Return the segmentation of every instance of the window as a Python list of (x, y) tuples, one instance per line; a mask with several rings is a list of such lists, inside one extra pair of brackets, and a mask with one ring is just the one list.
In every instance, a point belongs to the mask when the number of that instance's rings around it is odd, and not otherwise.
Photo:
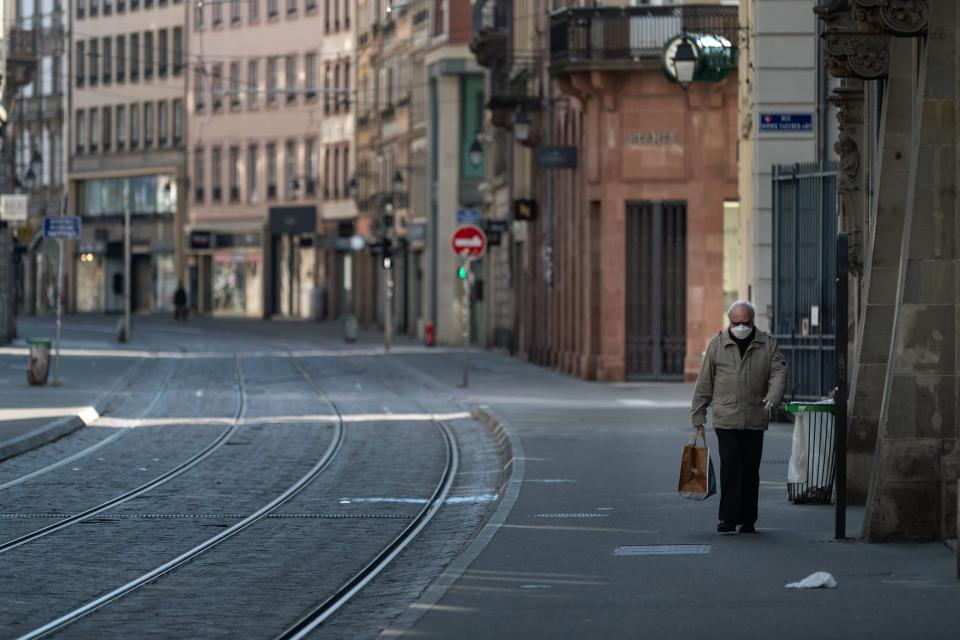
[(143, 5), (145, 9), (147, 9), (152, 8), (153, 4), (153, 0), (143, 0)]
[(76, 44), (75, 69), (76, 75), (76, 87), (84, 87), (86, 60), (85, 43), (79, 40)]
[(168, 71), (169, 33), (167, 29), (162, 29), (159, 31), (158, 62), (158, 74), (160, 78), (166, 77)]
[(350, 10), (351, 0), (344, 0), (343, 11), (343, 23), (345, 28), (349, 28), (350, 24)]
[(99, 5), (98, 0), (90, 0), (89, 9), (89, 13), (90, 17), (94, 17), (98, 16), (99, 12)]
[(173, 74), (176, 76), (180, 76), (183, 70), (184, 64), (183, 31), (183, 27), (175, 27), (173, 30)]
[(112, 124), (113, 120), (113, 107), (103, 107), (103, 151), (110, 151), (111, 144), (111, 140), (113, 137), (113, 128)]
[(144, 33), (143, 38), (143, 42), (144, 74), (144, 78), (148, 80), (152, 78), (154, 69), (154, 36), (153, 32), (149, 31)]
[(241, 19), (241, 0), (230, 0), (231, 6), (231, 23), (236, 24), (240, 23)]
[(160, 101), (158, 104), (158, 144), (162, 147), (166, 146), (169, 138), (169, 104), (165, 101)]
[(247, 201), (255, 204), (257, 196), (257, 158), (258, 148), (256, 144), (250, 144), (247, 149), (246, 172), (246, 179)]
[(112, 68), (112, 38), (110, 37), (103, 38), (102, 44), (103, 52), (102, 60), (103, 66), (103, 80), (104, 84), (108, 84), (111, 82)]
[(154, 120), (154, 109), (153, 104), (148, 102), (144, 104), (144, 147), (147, 148), (152, 146), (153, 142)]
[(250, 60), (248, 63), (247, 92), (248, 107), (252, 108), (258, 105), (258, 60)]
[(222, 176), (221, 151), (221, 147), (213, 147), (211, 151), (211, 197), (214, 202), (220, 202), (222, 199), (222, 191), (221, 182)]
[(317, 8), (317, 0), (306, 0), (305, 6), (306, 12), (314, 12)]
[(195, 28), (201, 31), (204, 26), (204, 4), (201, 2), (197, 2), (195, 10)]
[(231, 108), (238, 108), (240, 105), (240, 62), (231, 62), (230, 67), (230, 77), (229, 82), (230, 102)]
[(182, 99), (175, 99), (173, 102), (173, 145), (178, 146), (182, 143), (183, 137), (183, 120), (184, 116), (183, 101)]
[(249, 21), (254, 22), (259, 21), (260, 4), (260, 0), (248, 0)]
[(277, 174), (277, 168), (276, 145), (272, 143), (266, 144), (267, 182), (267, 199), (272, 200), (276, 199), (277, 192), (276, 188)]
[(329, 199), (330, 195), (331, 185), (330, 177), (332, 164), (331, 159), (331, 148), (327, 145), (324, 151), (324, 193), (323, 195), (324, 199)]
[(312, 100), (316, 99), (317, 93), (317, 53), (308, 53), (305, 57), (305, 91), (307, 100)]
[(329, 33), (331, 30), (331, 19), (332, 13), (330, 4), (331, 0), (324, 0), (325, 33)]
[(222, 24), (223, 16), (223, 5), (222, 0), (218, 0), (211, 3), (213, 4), (212, 13), (213, 13), (212, 22), (213, 26), (218, 26)]
[(285, 83), (286, 95), (286, 99), (287, 103), (293, 103), (296, 99), (297, 84), (296, 73), (296, 57), (291, 55), (286, 57), (285, 63), (286, 73)]
[(140, 37), (139, 33), (130, 34), (130, 56), (129, 60), (130, 64), (130, 77), (131, 81), (136, 81), (139, 79), (140, 69)]
[(118, 151), (125, 150), (126, 134), (125, 107), (121, 105), (116, 107), (116, 116), (115, 121), (116, 131), (115, 135), (116, 141), (116, 147)]
[(135, 104), (130, 105), (130, 149), (138, 149), (140, 142), (140, 112), (139, 105)]
[[(333, 74), (333, 83), (331, 89), (335, 92), (339, 90), (340, 86), (340, 63), (334, 63)], [(341, 100), (339, 93), (334, 93), (332, 97), (333, 107), (334, 112), (339, 112)]]
[(106, 16), (111, 15), (112, 9), (111, 0), (102, 0), (103, 15)]
[(297, 164), (296, 151), (296, 143), (292, 140), (288, 140), (285, 146), (284, 171), (286, 199), (291, 200), (297, 198), (296, 168)]
[(297, 9), (297, 0), (286, 0), (286, 11), (288, 16), (296, 13)]
[(116, 11), (119, 15), (125, 13), (126, 7), (126, 0), (117, 0), (116, 5)]
[(212, 78), (212, 103), (215, 110), (222, 108), (223, 98), (223, 69), (221, 64), (213, 65)]
[(200, 203), (204, 202), (205, 173), (205, 164), (204, 151), (199, 148), (194, 151), (194, 170), (193, 174), (194, 178), (194, 198), (196, 202)]
[(125, 36), (116, 36), (116, 81), (120, 83), (125, 82), (126, 78), (126, 41)]
[(348, 180), (349, 170), (349, 144), (343, 146), (342, 155), (342, 167), (341, 178), (343, 182), (341, 186), (341, 190), (344, 197), (348, 196), (346, 185), (346, 181)]
[(130, 0), (130, 5), (131, 11), (135, 11), (139, 9), (140, 4), (140, 0)]
[(278, 59), (275, 57), (270, 57), (267, 61), (267, 104), (272, 106), (277, 104), (277, 91)]
[(229, 148), (229, 200), (232, 202), (239, 202), (240, 198), (239, 176), (240, 172), (240, 149), (237, 145)]
[(89, 82), (90, 86), (94, 86), (98, 84), (99, 68), (99, 43), (97, 39), (93, 39), (89, 41), (89, 62), (88, 66), (89, 72)]
[(194, 95), (195, 111), (203, 111), (205, 107), (206, 88), (205, 75), (205, 68), (201, 67), (197, 67), (194, 71), (195, 84), (194, 91)]
[(351, 89), (350, 66), (350, 61), (346, 61), (343, 63), (342, 84), (340, 88), (344, 90), (343, 93), (338, 94), (338, 98), (344, 111), (350, 111), (351, 97), (352, 94)]
[(82, 155), (84, 151), (85, 141), (85, 123), (86, 121), (84, 111), (81, 109), (76, 111), (75, 116), (75, 147), (77, 155)]
[(334, 146), (333, 159), (332, 181), (333, 185), (332, 194), (333, 199), (339, 199), (340, 195), (339, 172), (339, 163), (340, 151), (339, 146)]
[(318, 173), (317, 168), (317, 148), (315, 139), (308, 139), (305, 144), (304, 170), (305, 192), (306, 196), (314, 196), (316, 193), (316, 182)]
[(76, 4), (77, 12), (77, 18), (82, 20), (85, 16), (85, 0), (77, 0)]
[(278, 0), (267, 0), (267, 6), (268, 18), (276, 18), (278, 11)]
[(328, 114), (331, 110), (332, 98), (330, 91), (332, 82), (331, 63), (327, 61), (324, 65), (324, 112)]
[(90, 152), (95, 152), (97, 151), (99, 140), (98, 119), (99, 109), (93, 108), (88, 111), (89, 116), (88, 137), (88, 142), (87, 146)]

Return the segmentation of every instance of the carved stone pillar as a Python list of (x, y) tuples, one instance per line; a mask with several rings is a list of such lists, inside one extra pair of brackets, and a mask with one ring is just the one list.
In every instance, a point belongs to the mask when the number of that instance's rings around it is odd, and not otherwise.
[(851, 275), (858, 278), (862, 275), (864, 259), (865, 205), (864, 165), (861, 150), (865, 145), (864, 116), (864, 91), (862, 82), (852, 80), (835, 90), (828, 100), (838, 108), (837, 117), (839, 125), (839, 138), (834, 147), (838, 157), (837, 187), (840, 204), (840, 228), (848, 233), (850, 245), (850, 254), (849, 265)]

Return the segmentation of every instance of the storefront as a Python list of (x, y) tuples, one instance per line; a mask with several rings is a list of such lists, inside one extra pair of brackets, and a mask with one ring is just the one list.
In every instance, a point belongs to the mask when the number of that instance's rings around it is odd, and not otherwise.
[(263, 317), (263, 256), (261, 248), (261, 233), (252, 231), (235, 233), (207, 230), (192, 230), (189, 235), (189, 246), (191, 253), (188, 262), (188, 284), (191, 306), (201, 313), (229, 316)]

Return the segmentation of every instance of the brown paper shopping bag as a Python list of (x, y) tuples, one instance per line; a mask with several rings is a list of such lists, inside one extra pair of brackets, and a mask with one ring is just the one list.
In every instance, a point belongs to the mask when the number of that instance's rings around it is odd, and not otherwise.
[(696, 447), (697, 435), (683, 446), (680, 475), (678, 486), (678, 492), (683, 498), (698, 500), (703, 500), (716, 493), (716, 482), (714, 469), (705, 440), (703, 447)]

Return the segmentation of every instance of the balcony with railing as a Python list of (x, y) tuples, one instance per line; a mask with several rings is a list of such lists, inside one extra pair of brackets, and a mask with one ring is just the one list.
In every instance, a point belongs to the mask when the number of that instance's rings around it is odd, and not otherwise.
[(33, 29), (11, 28), (7, 34), (8, 39), (7, 74), (7, 90), (28, 84), (35, 75), (38, 60), (37, 53), (37, 42), (36, 33)]
[(738, 7), (718, 5), (687, 5), (673, 6), (574, 8), (564, 8), (554, 12), (550, 20), (550, 64), (552, 73), (572, 72), (581, 69), (623, 69), (645, 60), (658, 60), (667, 41), (680, 34), (708, 34), (724, 38), (735, 46), (738, 42)]
[(481, 66), (490, 67), (498, 60), (502, 60), (507, 53), (508, 24), (512, 13), (510, 0), (477, 0), (472, 9), (472, 32), (469, 46)]
[(492, 121), (496, 127), (511, 128), (518, 107), (522, 107), (528, 114), (541, 110), (543, 106), (540, 71), (541, 65), (538, 60), (532, 59), (495, 66), (491, 69), (489, 97), (486, 106), (491, 112)]

